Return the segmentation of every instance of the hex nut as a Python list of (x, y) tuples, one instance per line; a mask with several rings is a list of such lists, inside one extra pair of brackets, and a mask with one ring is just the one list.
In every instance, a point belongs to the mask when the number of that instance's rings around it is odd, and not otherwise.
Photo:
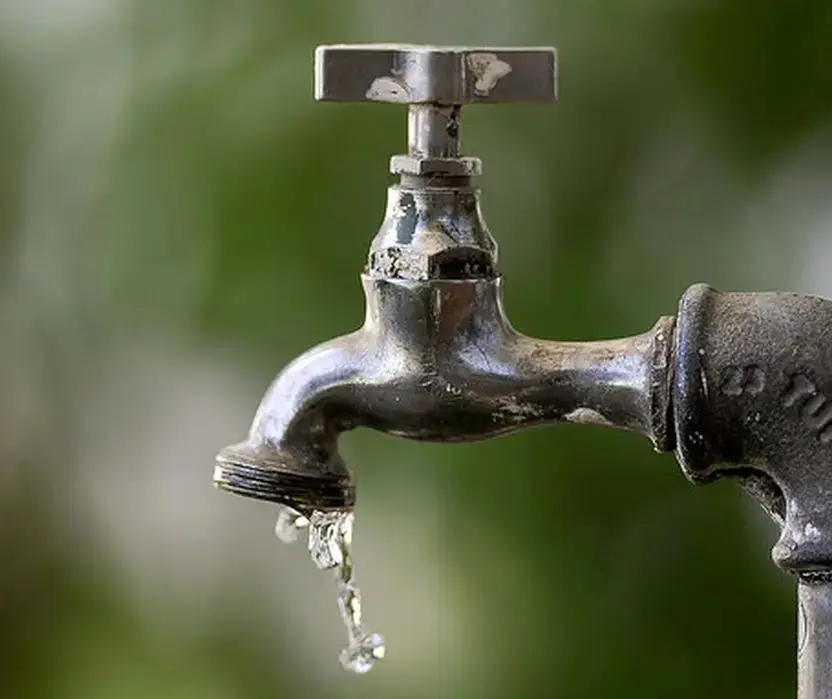
[(434, 279), (446, 279), (451, 280), (493, 278), (495, 274), (494, 261), (487, 251), (477, 248), (462, 246), (439, 250), (434, 252), (427, 252), (406, 247), (389, 247), (370, 252), (368, 264), (368, 272), (371, 276), (422, 281)]
[(390, 158), (390, 173), (395, 174), (424, 175), (477, 176), (482, 175), (482, 163), (479, 158), (471, 157), (465, 157), (456, 159), (446, 158), (419, 158), (407, 155), (395, 155)]

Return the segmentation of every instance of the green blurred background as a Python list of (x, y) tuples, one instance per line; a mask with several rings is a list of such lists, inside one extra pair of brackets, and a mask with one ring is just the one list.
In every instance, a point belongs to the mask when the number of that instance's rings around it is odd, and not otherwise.
[(520, 331), (543, 337), (590, 340), (641, 332), (674, 307), (687, 285), (704, 280), (727, 290), (787, 288), (832, 295), (832, 73), (828, 58), (832, 3), (763, 1), (341, 0), (0, 0), (0, 577), (0, 699), (279, 699), (283, 697), (568, 697), (788, 697), (794, 683), (793, 587), (768, 561), (776, 529), (730, 484), (695, 489), (682, 478), (671, 455), (655, 455), (644, 438), (588, 426), (537, 430), (482, 444), (450, 447), (415, 444), (368, 432), (348, 435), (343, 450), (360, 481), (354, 553), (369, 627), (387, 638), (388, 658), (363, 678), (347, 675), (336, 663), (344, 638), (330, 576), (315, 570), (301, 546), (285, 547), (273, 537), (274, 508), (217, 492), (210, 484), (214, 452), (244, 435), (262, 393), (280, 366), (310, 345), (359, 326), (364, 312), (358, 276), (384, 209), (388, 157), (405, 147), (405, 113), (395, 106), (316, 104), (312, 98), (312, 54), (316, 44), (360, 41), (557, 46), (560, 60), (560, 100), (555, 106), (477, 106), (463, 114), (464, 150), (484, 159), (484, 211), (500, 247), (509, 314)]

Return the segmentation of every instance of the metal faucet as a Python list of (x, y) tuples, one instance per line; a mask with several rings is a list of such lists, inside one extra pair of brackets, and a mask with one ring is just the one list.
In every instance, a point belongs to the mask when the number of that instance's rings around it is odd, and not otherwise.
[(461, 106), (474, 103), (547, 102), (556, 98), (556, 53), (551, 48), (449, 48), (402, 45), (340, 45), (318, 47), (315, 56), (316, 99), (408, 104), (408, 153), (391, 158), (391, 171), (401, 179), (389, 188), (385, 219), (371, 246), (362, 281), (367, 304), (363, 328), (315, 347), (286, 366), (263, 398), (246, 441), (224, 448), (218, 455), (213, 482), (229, 492), (286, 505), (303, 512), (354, 507), (355, 480), (337, 451), (339, 434), (363, 426), (418, 441), (455, 442), (482, 440), (527, 427), (558, 422), (593, 423), (637, 431), (649, 438), (657, 451), (674, 451), (685, 475), (696, 484), (727, 477), (739, 482), (780, 526), (781, 535), (772, 552), (773, 562), (798, 580), (798, 699), (832, 699), (832, 300), (787, 293), (722, 293), (699, 283), (682, 296), (677, 316), (660, 318), (651, 330), (629, 338), (587, 343), (533, 339), (515, 331), (505, 314), (496, 245), (482, 216), (475, 178), (482, 171), (479, 159), (460, 156)]

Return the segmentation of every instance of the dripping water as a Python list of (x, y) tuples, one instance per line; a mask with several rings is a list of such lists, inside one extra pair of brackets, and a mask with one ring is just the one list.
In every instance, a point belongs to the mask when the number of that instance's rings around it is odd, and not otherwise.
[(353, 578), (353, 565), (351, 550), (354, 515), (352, 511), (313, 511), (308, 517), (291, 508), (283, 506), (279, 512), (275, 532), (278, 538), (285, 543), (297, 541), (302, 531), (308, 530), (308, 550), (313, 561), (320, 570), (333, 570), (335, 579), (340, 613), (347, 630), (348, 644), (339, 657), (342, 667), (360, 674), (369, 671), (377, 660), (382, 659), (385, 654), (384, 639), (378, 634), (370, 634), (362, 623), (361, 594)]

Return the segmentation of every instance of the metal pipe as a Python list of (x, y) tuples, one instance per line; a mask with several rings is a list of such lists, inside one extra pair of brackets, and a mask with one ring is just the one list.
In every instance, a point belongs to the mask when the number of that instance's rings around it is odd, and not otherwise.
[(830, 699), (832, 695), (832, 579), (827, 576), (817, 579), (807, 578), (800, 581), (798, 585), (798, 646), (797, 650), (798, 666), (798, 699)]

